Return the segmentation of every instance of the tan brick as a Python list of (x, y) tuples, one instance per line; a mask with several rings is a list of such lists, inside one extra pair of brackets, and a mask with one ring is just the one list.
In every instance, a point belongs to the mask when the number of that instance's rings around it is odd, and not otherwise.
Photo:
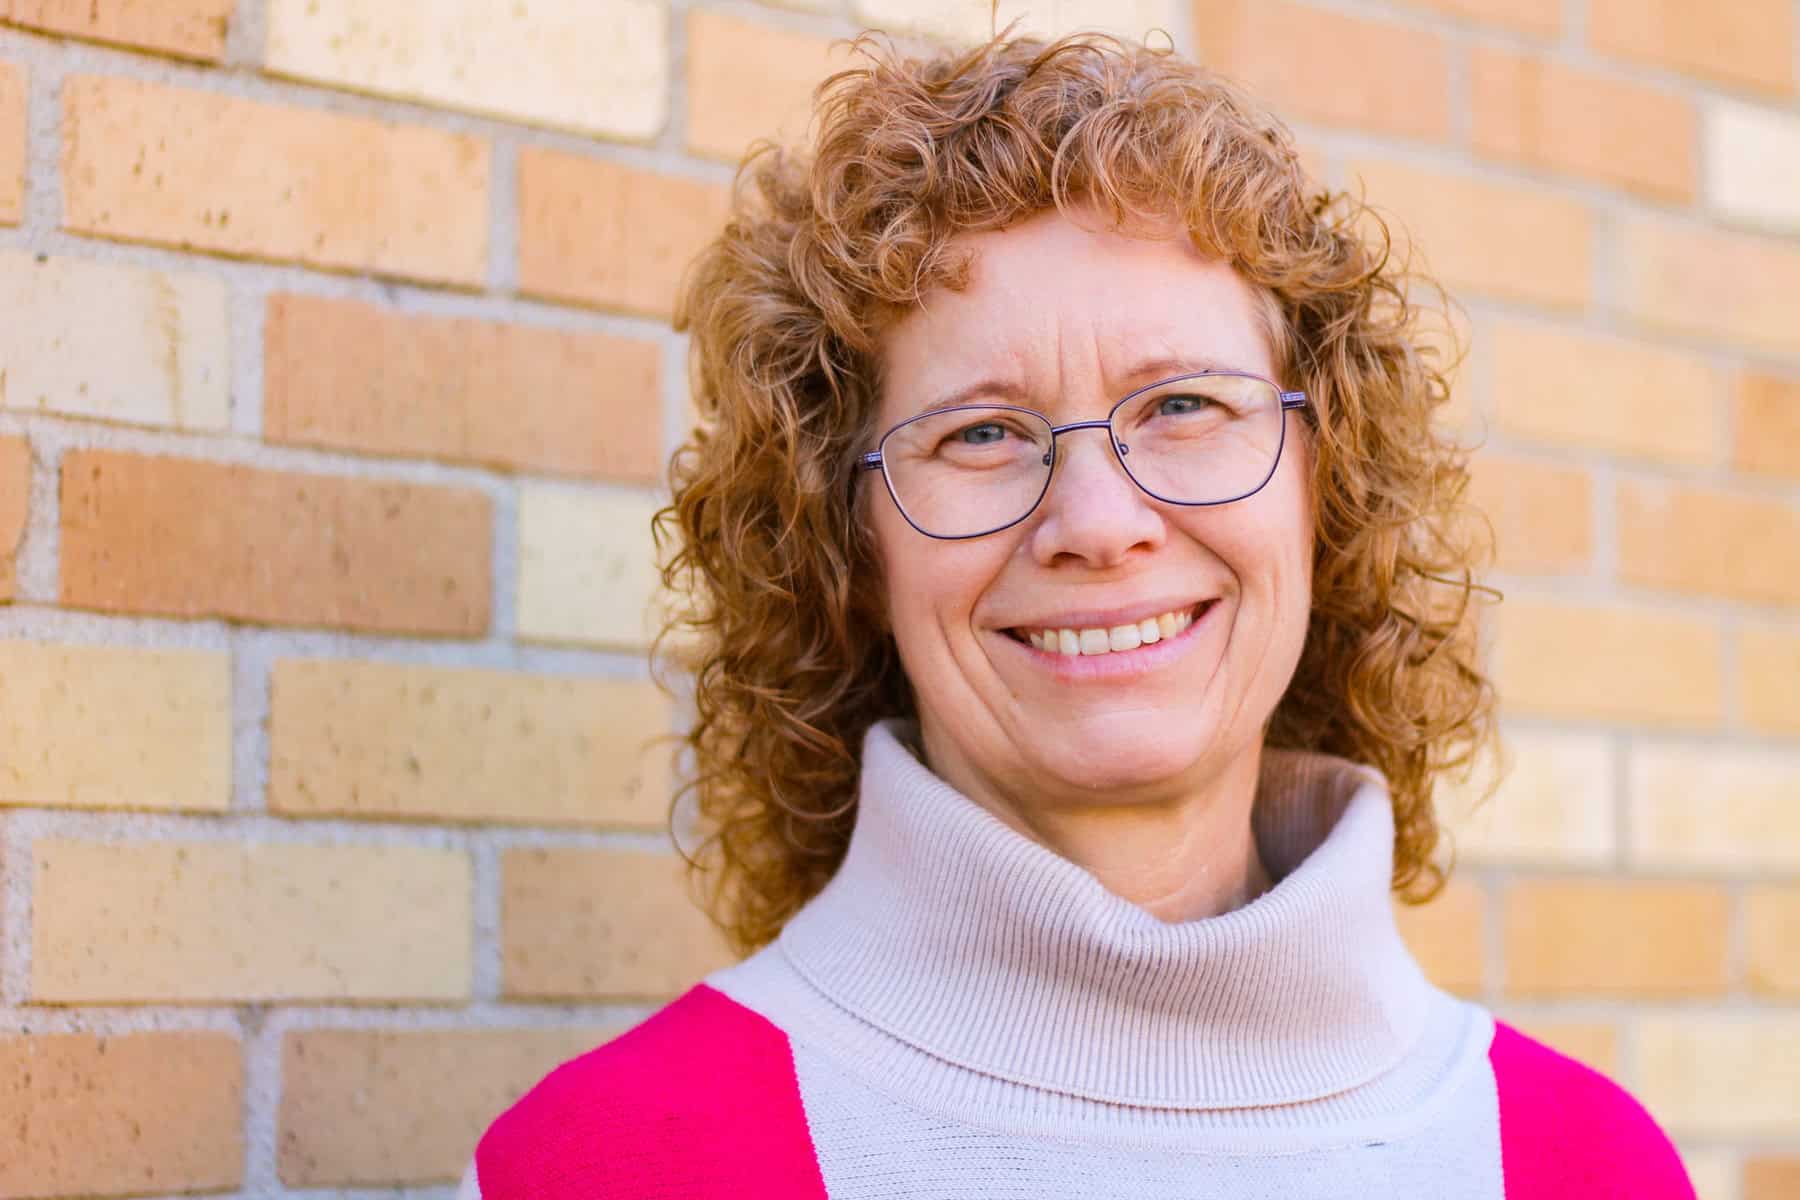
[(596, 849), (517, 849), (504, 852), (502, 863), (503, 992), (510, 998), (536, 1000), (664, 997), (675, 994), (733, 960), (722, 937), (692, 901), (686, 888), (684, 863), (672, 855)]
[(1660, 611), (1557, 601), (1511, 594), (1500, 607), (1498, 619), (1498, 681), (1502, 702), (1511, 711), (1574, 720), (1627, 721), (1658, 725), (1716, 726), (1722, 715), (1722, 635), (1710, 622)]
[(1800, 354), (1800, 246), (1786, 240), (1705, 229), (1656, 218), (1626, 218), (1621, 225), (1617, 248), (1618, 281), (1615, 294), (1622, 312), (1648, 327), (1714, 339), (1733, 346), (1791, 356)]
[(1654, 867), (1740, 871), (1756, 869), (1800, 870), (1800, 752), (1729, 747), (1708, 743), (1643, 744), (1634, 748), (1630, 770), (1630, 849), (1633, 862)]
[(1753, 992), (1780, 997), (1800, 997), (1800, 885), (1752, 887), (1745, 895), (1743, 916), (1746, 982)]
[(16, 224), (22, 220), (26, 166), (27, 110), (26, 79), (24, 69), (9, 63), (0, 62), (0, 224)]
[(516, 469), (654, 482), (661, 472), (660, 348), (650, 341), (508, 323), (402, 314), (363, 303), (284, 294), (270, 297), (265, 320), (264, 430), (267, 440), (390, 455), (433, 457)]
[(1562, 0), (1404, 0), (1413, 7), (1434, 10), (1451, 16), (1485, 24), (1490, 24), (1541, 37), (1556, 37), (1562, 29)]
[(279, 1116), (278, 1169), (282, 1182), (290, 1187), (368, 1186), (455, 1181), (460, 1176), (486, 1126), (556, 1066), (606, 1041), (613, 1031), (592, 1028), (403, 1031), (314, 1029), (288, 1033), (282, 1043), (282, 1093)]
[(326, 660), (287, 660), (275, 664), (271, 693), (269, 807), (290, 815), (666, 827), (671, 793), (670, 744), (651, 744), (672, 731), (672, 705), (653, 683)]
[(1619, 574), (1623, 580), (1657, 588), (1771, 604), (1800, 604), (1800, 507), (1780, 500), (1711, 488), (1687, 487), (1662, 482), (1625, 481), (1618, 486), (1617, 503)]
[(1470, 53), (1471, 138), (1476, 151), (1489, 157), (1597, 180), (1659, 199), (1688, 200), (1697, 193), (1698, 117), (1692, 104), (1675, 93), (1497, 48), (1476, 46)]
[(1474, 458), (1470, 499), (1494, 524), (1498, 565), (1505, 570), (1548, 574), (1582, 572), (1591, 564), (1593, 551), (1591, 479), (1586, 469), (1486, 453)]
[(1398, 247), (1411, 246), (1423, 254), (1425, 267), (1453, 291), (1465, 289), (1503, 299), (1576, 310), (1586, 304), (1590, 293), (1593, 217), (1583, 204), (1536, 187), (1491, 181), (1393, 162), (1352, 162), (1351, 176), (1361, 176), (1369, 203), (1388, 219)]
[(686, 78), (688, 105), (687, 148), (698, 155), (736, 162), (754, 140), (769, 138), (792, 144), (808, 140), (813, 89), (831, 74), (854, 64), (847, 48), (831, 39), (788, 31), (715, 11), (701, 9), (688, 12)]
[(1429, 978), (1438, 986), (1467, 997), (1479, 994), (1484, 984), (1486, 896), (1480, 885), (1466, 878), (1452, 877), (1442, 893), (1422, 906), (1395, 902), (1394, 912), (1401, 935)]
[(1442, 36), (1383, 21), (1331, 12), (1281, 0), (1195, 0), (1192, 11), (1199, 60), (1246, 85), (1283, 115), (1366, 131), (1434, 141), (1447, 141), (1450, 131), (1449, 47)]
[(1783, 1155), (1761, 1154), (1752, 1156), (1744, 1163), (1742, 1181), (1742, 1200), (1791, 1200), (1800, 1194), (1800, 1155)]
[(81, 808), (223, 811), (229, 806), (231, 783), (231, 697), (229, 656), (220, 652), (44, 644), (22, 641), (0, 642), (0, 805)]
[(1476, 804), (1497, 769), (1491, 759), (1480, 764), (1474, 778), (1466, 784), (1441, 786), (1436, 802), (1442, 821), (1454, 835), (1459, 854), (1474, 862), (1517, 864), (1573, 864), (1597, 866), (1610, 862), (1616, 851), (1613, 816), (1614, 772), (1611, 746), (1605, 736), (1567, 732), (1510, 731), (1505, 738), (1505, 769), (1498, 788), (1486, 801)]
[(1678, 1145), (1677, 1150), (1698, 1200), (1741, 1200), (1739, 1187), (1740, 1167), (1737, 1155), (1731, 1150), (1719, 1147), (1698, 1148)]
[(1495, 322), (1479, 354), (1492, 362), (1492, 394), (1497, 426), (1509, 435), (1554, 444), (1691, 465), (1713, 464), (1721, 458), (1718, 409), (1724, 378), (1700, 358), (1640, 341), (1590, 335), (1536, 322), (1503, 320)]
[(1610, 1023), (1574, 1020), (1546, 1019), (1519, 1020), (1503, 1018), (1526, 1035), (1535, 1038), (1559, 1052), (1609, 1076), (1615, 1075), (1618, 1069), (1618, 1029)]
[(1742, 84), (1786, 95), (1793, 87), (1794, 14), (1790, 0), (1735, 0), (1731, 4), (1699, 5), (1686, 0), (1589, 0), (1588, 23), (1590, 43), (1602, 52), (1731, 84)]
[(11, 0), (0, 6), (0, 21), (58, 34), (150, 50), (199, 61), (218, 62), (222, 57), (236, 0), (157, 0), (153, 4), (126, 0)]
[(471, 987), (472, 873), (466, 853), (400, 846), (199, 843), (107, 844), (43, 838), (36, 843), (30, 999), (42, 1003), (293, 1001), (459, 1001), (467, 998)]
[(1637, 1030), (1637, 1096), (1675, 1135), (1788, 1137), (1800, 1123), (1800, 1090), (1792, 1085), (1800, 1075), (1800, 1018), (1790, 1014), (1695, 1014), (1643, 1017)]
[(17, 594), (16, 560), (27, 523), (32, 462), (29, 445), (22, 437), (0, 437), (0, 601), (12, 600)]
[(377, 6), (352, 0), (273, 0), (268, 8), (264, 66), (273, 73), (577, 132), (640, 140), (653, 139), (666, 120), (669, 57), (668, 14), (665, 0), (613, 0), (598, 9), (586, 0), (550, 0), (529, 5), (499, 5), (480, 0), (386, 0)]
[(1800, 118), (1770, 109), (1717, 99), (1707, 109), (1705, 180), (1709, 207), (1729, 219), (1788, 233), (1800, 232)]
[(86, 1033), (0, 1036), (0, 1112), (7, 1113), (7, 1152), (0, 1156), (0, 1196), (21, 1197), (132, 1195), (233, 1189), (243, 1180), (242, 1050), (235, 1036), (211, 1032), (154, 1032), (101, 1036)]
[[(890, 33), (913, 34), (966, 44), (983, 41), (1011, 24), (1019, 35), (1054, 36), (1077, 31), (1098, 31), (1140, 40), (1154, 29), (1171, 30), (1178, 26), (1180, 5), (1170, 0), (1004, 0), (993, 6), (983, 0), (856, 0), (851, 7), (858, 23)], [(787, 6), (795, 0), (777, 0)]]
[(1752, 728), (1774, 733), (1800, 734), (1800, 634), (1776, 629), (1747, 626), (1741, 630), (1738, 655), (1742, 690), (1741, 701), (1745, 719)]
[(650, 521), (662, 502), (642, 492), (586, 492), (564, 487), (527, 485), (519, 491), (518, 635), (525, 640), (638, 648), (648, 645), (653, 617), (651, 605), (660, 587)]
[(1733, 465), (1742, 471), (1800, 478), (1800, 378), (1786, 378), (1746, 371), (1738, 377), (1733, 392), (1734, 412)]
[(473, 490), (275, 471), (201, 461), (81, 450), (63, 457), (61, 497), (61, 603), (74, 607), (188, 617), (214, 616), (252, 622), (473, 636), (488, 628), (493, 505), (485, 495)]
[(0, 310), (11, 315), (0, 326), (0, 407), (196, 430), (223, 431), (229, 423), (229, 332), (225, 281), (201, 274), (157, 272), (65, 258), (43, 258), (29, 253), (0, 252)]
[(125, 79), (73, 76), (64, 83), (63, 199), (65, 228), (101, 237), (469, 286), (484, 282), (487, 252), (489, 146), (477, 138)]
[(525, 294), (663, 317), (673, 313), (678, 284), (688, 263), (723, 227), (728, 201), (728, 189), (714, 184), (638, 170), (612, 163), (526, 146), (519, 153), (519, 285)]
[(1703, 884), (1624, 881), (1613, 879), (1513, 881), (1507, 885), (1503, 905), (1506, 992), (1515, 996), (1617, 995), (1670, 997), (1723, 995), (1728, 985), (1728, 934), (1731, 900), (1725, 888)]

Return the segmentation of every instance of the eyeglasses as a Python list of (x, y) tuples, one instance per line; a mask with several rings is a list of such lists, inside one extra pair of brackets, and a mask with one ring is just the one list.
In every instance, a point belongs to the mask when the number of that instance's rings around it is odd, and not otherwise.
[(1056, 456), (1056, 437), (1080, 429), (1105, 429), (1120, 466), (1139, 488), (1157, 500), (1183, 506), (1215, 506), (1243, 499), (1259, 491), (1274, 474), (1285, 440), (1285, 412), (1306, 406), (1305, 392), (1285, 391), (1268, 378), (1241, 372), (1203, 371), (1172, 377), (1131, 392), (1113, 407), (1107, 418), (1055, 426), (1040, 412), (1016, 406), (972, 405), (938, 409), (902, 421), (883, 434), (875, 451), (860, 456), (861, 468), (880, 471), (899, 511), (916, 530), (935, 539), (960, 540), (999, 532), (1028, 518), (1048, 491)]

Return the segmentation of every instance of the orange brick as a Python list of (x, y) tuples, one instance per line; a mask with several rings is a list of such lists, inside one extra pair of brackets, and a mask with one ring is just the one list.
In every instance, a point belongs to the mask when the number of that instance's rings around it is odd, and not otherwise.
[(236, 0), (155, 0), (154, 4), (127, 0), (10, 0), (10, 8), (0, 4), (0, 20), (52, 33), (157, 51), (180, 57), (210, 62), (221, 60)]
[(1690, 1010), (1643, 1016), (1636, 1022), (1634, 1092), (1671, 1134), (1699, 1138), (1786, 1138), (1800, 1125), (1800, 1090), (1792, 1086), (1800, 1068), (1800, 1021), (1791, 1010), (1731, 1011)]
[(502, 922), (504, 993), (511, 998), (536, 1000), (667, 997), (685, 989), (706, 973), (730, 963), (731, 956), (721, 935), (688, 897), (683, 862), (672, 855), (589, 849), (520, 849), (505, 851), (502, 861)]
[(1771, 996), (1800, 997), (1800, 886), (1765, 886), (1751, 889), (1744, 898), (1744, 932), (1747, 982), (1752, 991)]
[(1734, 418), (1733, 465), (1746, 472), (1782, 475), (1800, 478), (1800, 379), (1778, 377), (1749, 372), (1738, 377), (1734, 391)]
[(23, 536), (28, 515), (28, 503), (31, 469), (31, 458), (28, 443), (21, 437), (0, 437), (0, 600), (12, 600), (17, 594), (16, 558)]
[(1471, 500), (1493, 523), (1497, 540), (1498, 564), (1505, 570), (1542, 573), (1582, 572), (1592, 559), (1592, 522), (1591, 481), (1586, 470), (1511, 457), (1485, 454), (1474, 459)]
[(1744, 1163), (1742, 1182), (1742, 1200), (1791, 1200), (1800, 1194), (1800, 1156), (1754, 1155)]
[(1468, 879), (1453, 877), (1439, 895), (1424, 905), (1393, 904), (1400, 933), (1429, 978), (1441, 988), (1469, 997), (1480, 993), (1484, 984), (1486, 896), (1480, 885)]
[(1281, 0), (1194, 0), (1193, 17), (1199, 57), (1204, 63), (1242, 82), (1283, 114), (1355, 129), (1434, 141), (1449, 139), (1449, 51), (1444, 37), (1382, 21), (1339, 14)]
[(519, 153), (519, 281), (521, 290), (530, 295), (664, 317), (672, 314), (678, 285), (688, 262), (723, 228), (729, 191), (718, 185), (653, 173), (559, 152), (526, 147)]
[(277, 1162), (281, 1181), (290, 1187), (372, 1186), (455, 1181), (461, 1174), (486, 1126), (556, 1066), (606, 1041), (612, 1031), (591, 1028), (400, 1031), (315, 1029), (288, 1033), (283, 1040)]
[(1698, 187), (1698, 120), (1693, 104), (1672, 93), (1500, 49), (1476, 46), (1471, 53), (1472, 144), (1479, 153), (1499, 159), (1595, 179), (1656, 198), (1690, 200)]
[(1793, 88), (1794, 9), (1789, 0), (1734, 0), (1727, 4), (1696, 4), (1688, 0), (1590, 0), (1588, 14), (1589, 40), (1598, 50), (1634, 61), (1666, 67), (1731, 84), (1743, 84), (1785, 95)]
[(153, 1032), (105, 1036), (83, 1033), (0, 1037), (0, 1113), (7, 1114), (6, 1154), (0, 1156), (0, 1194), (11, 1198), (216, 1191), (238, 1187), (243, 1175), (242, 1050), (235, 1036), (211, 1032)]
[(1729, 894), (1721, 887), (1697, 884), (1629, 882), (1612, 879), (1585, 880), (1519, 880), (1508, 885), (1504, 899), (1505, 989), (1514, 996), (1619, 995), (1672, 997), (1722, 995), (1728, 986)]
[(1508, 1020), (1508, 1024), (1559, 1052), (1609, 1076), (1616, 1074), (1618, 1067), (1618, 1029), (1609, 1023), (1563, 1020)]
[(1800, 735), (1800, 633), (1747, 625), (1740, 633), (1739, 667), (1742, 680), (1742, 708), (1747, 722), (1752, 728), (1779, 734)]
[(795, 33), (713, 11), (695, 10), (687, 17), (688, 148), (697, 154), (736, 162), (754, 140), (768, 138), (794, 144), (807, 139), (813, 89), (833, 72), (852, 66), (845, 47), (833, 48), (832, 39)]
[(1405, 0), (1414, 7), (1430, 9), (1475, 22), (1500, 26), (1523, 33), (1553, 38), (1560, 33), (1562, 25), (1562, 0)]
[(1508, 710), (1568, 720), (1628, 721), (1660, 726), (1716, 726), (1722, 717), (1722, 633), (1709, 622), (1658, 611), (1556, 601), (1513, 594), (1499, 608), (1497, 641), (1499, 693)]
[(1800, 509), (1791, 503), (1721, 490), (1660, 483), (1626, 482), (1619, 485), (1617, 503), (1619, 574), (1623, 580), (1663, 589), (1771, 604), (1800, 602)]
[(187, 617), (211, 616), (262, 623), (476, 636), (488, 628), (493, 507), (487, 496), (473, 490), (273, 471), (193, 460), (80, 450), (64, 456), (61, 495), (61, 602), (72, 607)]
[(125, 79), (74, 76), (64, 83), (64, 147), (62, 159), (65, 228), (102, 237), (470, 286), (484, 282), (487, 251), (489, 147), (477, 138)]
[(377, 454), (429, 457), (497, 465), (506, 468), (654, 483), (661, 465), (660, 349), (648, 341), (498, 322), (406, 315), (363, 303), (284, 294), (270, 297), (265, 324), (264, 436), (271, 441), (321, 446)]
[(1363, 177), (1368, 202), (1388, 220), (1398, 246), (1409, 245), (1423, 254), (1427, 269), (1453, 290), (1466, 289), (1504, 299), (1578, 310), (1589, 298), (1593, 234), (1593, 217), (1581, 203), (1526, 185), (1496, 182), (1398, 163), (1365, 161), (1351, 164), (1351, 174)]
[(1627, 218), (1622, 222), (1617, 250), (1619, 273), (1615, 295), (1623, 312), (1650, 328), (1700, 336), (1734, 346), (1792, 356), (1800, 354), (1800, 246), (1789, 240), (1720, 231), (1654, 218)]
[(25, 75), (23, 69), (0, 61), (0, 224), (16, 224), (22, 219), (26, 162), (27, 108)]

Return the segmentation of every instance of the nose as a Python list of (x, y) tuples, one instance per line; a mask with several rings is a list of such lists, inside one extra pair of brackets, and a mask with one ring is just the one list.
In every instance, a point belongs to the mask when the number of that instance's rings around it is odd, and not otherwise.
[(1109, 442), (1110, 432), (1103, 426), (1066, 431), (1056, 438), (1056, 460), (1050, 487), (1041, 504), (1041, 517), (1031, 531), (1031, 548), (1035, 558), (1046, 566), (1077, 561), (1096, 568), (1117, 566), (1137, 552), (1153, 551), (1166, 537), (1166, 524), (1153, 499), (1126, 474)]

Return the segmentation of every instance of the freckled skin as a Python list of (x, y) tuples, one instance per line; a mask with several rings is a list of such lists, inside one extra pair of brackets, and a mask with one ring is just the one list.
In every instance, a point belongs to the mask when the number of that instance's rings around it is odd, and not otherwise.
[[(1235, 907), (1268, 886), (1248, 827), (1264, 728), (1297, 665), (1308, 622), (1312, 547), (1309, 440), (1300, 414), (1290, 413), (1280, 466), (1265, 488), (1246, 500), (1206, 509), (1164, 504), (1135, 487), (1097, 430), (1064, 434), (1050, 491), (1026, 523), (960, 543), (926, 538), (908, 525), (872, 475), (865, 479), (896, 643), (918, 699), (926, 756), (936, 773), (1010, 824), (1087, 867), (1112, 889), (1172, 921)], [(1103, 418), (1120, 396), (1169, 372), (1136, 377), (1132, 366), (1152, 356), (1175, 354), (1276, 378), (1255, 294), (1227, 265), (1206, 259), (1171, 228), (1120, 233), (1048, 212), (1003, 231), (963, 238), (975, 257), (967, 289), (936, 292), (886, 334), (881, 429), (976, 380), (1000, 375), (1028, 390), (1028, 403), (1058, 423)], [(1134, 680), (1060, 681), (1011, 641), (1005, 629), (1047, 614), (1128, 606), (1168, 597), (1216, 601), (1187, 652), (1161, 669)]]

